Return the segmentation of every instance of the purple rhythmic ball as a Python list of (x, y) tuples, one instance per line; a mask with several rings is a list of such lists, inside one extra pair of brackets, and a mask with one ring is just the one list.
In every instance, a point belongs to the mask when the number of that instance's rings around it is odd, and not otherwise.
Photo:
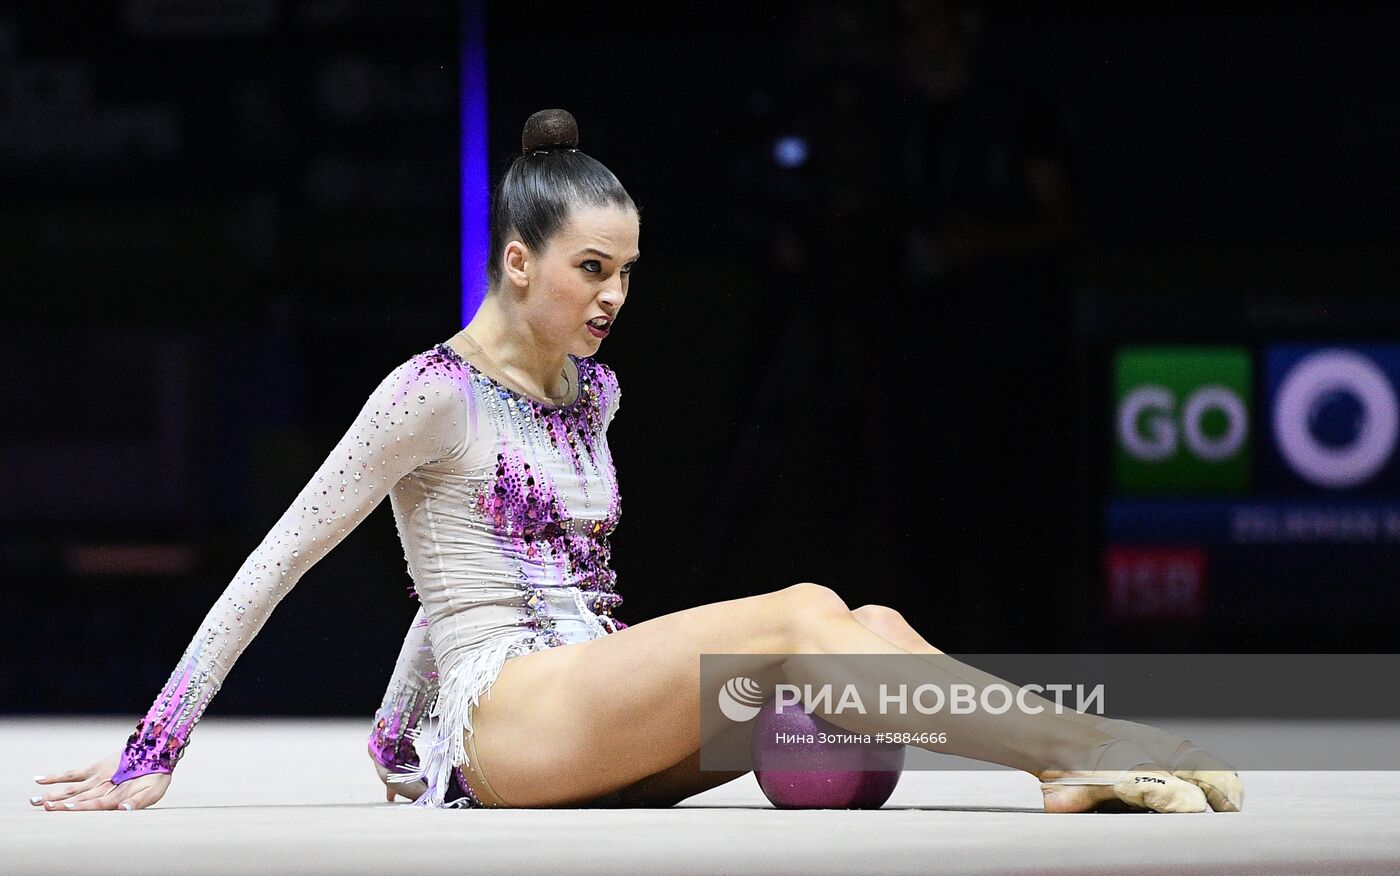
[(800, 703), (778, 710), (774, 699), (766, 701), (752, 727), (751, 754), (759, 786), (772, 805), (781, 809), (878, 809), (889, 799), (901, 777), (905, 759), (904, 744), (822, 740), (821, 733), (842, 736), (854, 734), (817, 716), (806, 714)]

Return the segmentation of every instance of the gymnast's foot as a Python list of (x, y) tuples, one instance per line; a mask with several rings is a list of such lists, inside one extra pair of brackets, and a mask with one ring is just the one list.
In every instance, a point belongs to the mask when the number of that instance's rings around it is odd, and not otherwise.
[(1202, 790), (1190, 783), (1176, 777), (1156, 764), (1144, 764), (1129, 770), (1115, 773), (1099, 772), (1046, 772), (1039, 775), (1046, 813), (1123, 812), (1138, 810), (1181, 813), (1206, 811), (1207, 802)]
[(1060, 777), (1079, 775), (1074, 773), (1060, 773), (1050, 772), (1041, 774), (1041, 789), (1044, 800), (1044, 808), (1047, 813), (1074, 813), (1099, 811), (1118, 799), (1110, 786), (1088, 785), (1058, 785), (1053, 782)]
[(1227, 764), (1183, 738), (1146, 724), (1118, 719), (1104, 719), (1094, 727), (1109, 735), (1129, 740), (1157, 762), (1165, 765), (1174, 775), (1195, 785), (1203, 791), (1212, 809), (1223, 812), (1237, 812), (1242, 808), (1244, 792), (1238, 773)]
[(1108, 737), (1082, 761), (1089, 769), (1067, 771), (1055, 770), (1038, 773), (1046, 811), (1056, 813), (1146, 810), (1158, 812), (1201, 812), (1208, 808), (1207, 798), (1198, 786), (1175, 776), (1130, 740), (1120, 737)]

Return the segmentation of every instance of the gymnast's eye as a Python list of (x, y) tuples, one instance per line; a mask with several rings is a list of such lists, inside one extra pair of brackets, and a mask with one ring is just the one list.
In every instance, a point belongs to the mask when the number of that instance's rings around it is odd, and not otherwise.
[(627, 274), (631, 273), (636, 262), (630, 262), (625, 264), (621, 270), (622, 273)]
[(601, 273), (601, 266), (599, 260), (587, 260), (580, 266), (586, 271), (593, 273)]

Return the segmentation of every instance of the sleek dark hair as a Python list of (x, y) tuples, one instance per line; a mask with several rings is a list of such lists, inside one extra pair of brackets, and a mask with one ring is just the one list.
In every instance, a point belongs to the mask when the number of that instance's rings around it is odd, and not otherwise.
[(637, 210), (635, 203), (619, 181), (602, 163), (578, 150), (578, 127), (573, 115), (562, 109), (551, 109), (533, 113), (525, 124), (522, 135), (522, 154), (515, 157), (493, 191), (491, 206), (490, 250), (487, 271), (491, 288), (496, 288), (503, 276), (501, 263), (505, 246), (509, 239), (516, 236), (535, 252), (544, 252), (550, 240), (567, 222), (572, 209), (577, 206), (605, 206), (610, 204)]

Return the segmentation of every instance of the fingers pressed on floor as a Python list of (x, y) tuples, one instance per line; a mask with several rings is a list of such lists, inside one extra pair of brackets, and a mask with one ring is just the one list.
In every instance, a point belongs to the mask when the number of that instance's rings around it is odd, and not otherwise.
[(109, 792), (111, 788), (91, 787), (74, 795), (69, 799), (73, 802), (78, 802), (97, 798), (102, 796)]

